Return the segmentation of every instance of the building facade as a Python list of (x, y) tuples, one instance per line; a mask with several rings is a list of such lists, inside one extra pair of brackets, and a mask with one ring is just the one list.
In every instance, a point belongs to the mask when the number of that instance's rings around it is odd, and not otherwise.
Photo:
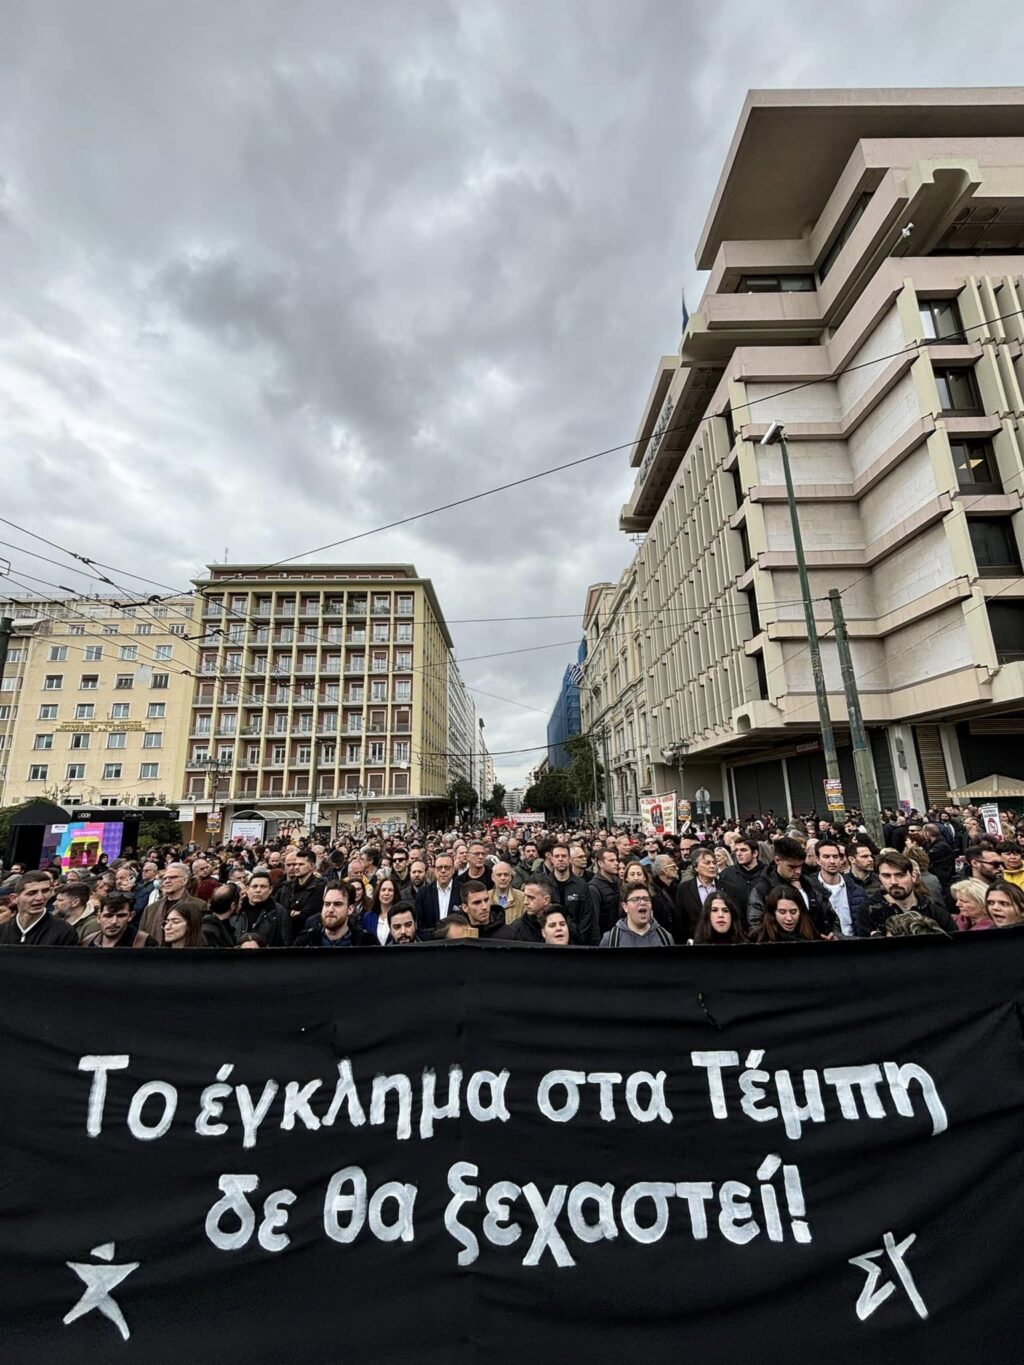
[[(568, 665), (563, 676), (558, 696), (547, 727), (548, 758), (552, 768), (557, 769), (568, 767), (569, 755), (564, 746), (565, 741), (581, 733), (580, 689), (576, 680), (576, 666)], [(580, 644), (577, 656), (577, 665), (582, 665), (586, 658), (586, 642), (584, 638)]]
[(605, 773), (605, 810), (613, 823), (639, 822), (639, 796), (651, 792), (651, 766), (647, 758), (648, 724), (644, 669), (644, 636), (637, 598), (637, 574), (635, 562), (626, 569), (617, 584), (601, 583), (589, 588), (583, 622), (586, 646), (584, 681), (580, 689), (582, 728), (597, 743)]
[(454, 657), (449, 657), (448, 668), (448, 784), (461, 779), (473, 785), (473, 755), (477, 740), (477, 718), (475, 704), (464, 683)]
[(1024, 777), (1024, 511), (1024, 94), (1021, 90), (750, 92), (698, 247), (697, 262), (711, 277), (675, 354), (660, 359), (634, 447), (635, 485), (619, 526), (644, 538), (632, 564), (641, 623), (636, 638), (650, 723), (641, 763), (658, 789), (709, 790), (720, 810), (799, 810), (821, 807), (824, 769), (780, 449), (759, 441), (774, 421), (785, 429), (846, 799), (856, 804), (845, 708), (827, 593), (840, 590), (882, 804), (943, 802), (949, 789), (996, 771)]
[(184, 596), (155, 605), (122, 606), (97, 598), (25, 599), (0, 603), (0, 613), (14, 618), (14, 630), (0, 693), (0, 806), (46, 798), (66, 808), (89, 807), (175, 806), (181, 787), (194, 655), (192, 647), (194, 600)]
[(427, 818), (443, 802), (448, 772), (448, 683), (451, 640), (431, 582), (408, 565), (307, 565), (268, 569), (246, 565), (215, 565), (195, 585), (201, 602), (200, 651), (192, 699), (184, 777), (182, 819), (191, 818), (197, 840), (207, 837), (211, 814), (229, 835), (233, 818), (262, 818), (271, 830), (292, 824), (336, 830), (363, 823), (400, 825)]

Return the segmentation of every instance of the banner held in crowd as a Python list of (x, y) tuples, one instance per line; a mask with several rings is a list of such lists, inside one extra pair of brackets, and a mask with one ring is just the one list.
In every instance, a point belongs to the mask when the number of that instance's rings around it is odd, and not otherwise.
[(950, 941), (927, 938), (718, 950), (595, 953), (463, 944), (367, 954), (98, 953), (87, 969), (72, 951), (25, 949), (0, 953), (6, 1028), (0, 1082), (0, 1235), (5, 1365), (60, 1359), (169, 1365), (304, 1359), (608, 1363), (636, 1354), (648, 1365), (694, 1358), (707, 1365), (804, 1360), (879, 1365), (916, 1360), (1018, 1362), (1020, 1290), (1014, 1260), (1024, 1202), (1024, 1066), (1019, 1021), (1024, 935), (1008, 929)]

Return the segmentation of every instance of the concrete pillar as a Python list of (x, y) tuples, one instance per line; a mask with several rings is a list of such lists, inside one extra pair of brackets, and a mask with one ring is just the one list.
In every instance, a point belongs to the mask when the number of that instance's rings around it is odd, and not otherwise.
[(959, 740), (954, 724), (948, 723), (938, 726), (940, 740), (950, 785), (950, 789), (956, 789), (966, 785), (967, 781), (965, 768), (962, 759)]
[(896, 724), (886, 727), (886, 736), (890, 749), (898, 800), (909, 802), (912, 807), (922, 811), (926, 806), (925, 794), (917, 757), (911, 725)]

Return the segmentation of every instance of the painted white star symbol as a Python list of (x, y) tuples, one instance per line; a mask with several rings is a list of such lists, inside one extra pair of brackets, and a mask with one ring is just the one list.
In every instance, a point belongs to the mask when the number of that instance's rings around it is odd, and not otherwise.
[(135, 1262), (117, 1265), (111, 1264), (115, 1251), (115, 1243), (106, 1243), (91, 1249), (90, 1255), (98, 1259), (101, 1264), (65, 1262), (68, 1268), (74, 1271), (87, 1288), (80, 1299), (62, 1320), (67, 1325), (95, 1309), (114, 1323), (125, 1342), (129, 1339), (130, 1332), (120, 1308), (111, 1296), (111, 1291), (126, 1279), (141, 1263)]

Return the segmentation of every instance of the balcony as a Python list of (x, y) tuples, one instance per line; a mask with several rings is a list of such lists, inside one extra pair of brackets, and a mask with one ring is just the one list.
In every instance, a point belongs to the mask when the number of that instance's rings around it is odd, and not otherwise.
[(367, 617), (367, 608), (365, 603), (350, 604), (347, 611), (349, 617)]

